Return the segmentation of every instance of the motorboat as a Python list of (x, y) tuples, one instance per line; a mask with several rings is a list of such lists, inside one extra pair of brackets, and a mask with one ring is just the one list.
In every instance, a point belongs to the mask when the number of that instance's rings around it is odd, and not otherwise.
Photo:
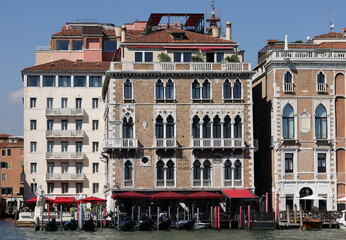
[(172, 224), (172, 228), (179, 230), (190, 230), (194, 228), (194, 221), (188, 221), (182, 220), (180, 221), (176, 221)]
[(312, 219), (312, 218), (310, 219), (303, 219), (303, 224), (302, 229), (320, 228), (322, 227), (323, 221), (316, 219)]
[(339, 227), (345, 230), (346, 230), (346, 210), (344, 210), (343, 209), (341, 218), (336, 219), (337, 224), (338, 222)]
[(48, 231), (57, 231), (58, 229), (58, 223), (57, 225), (56, 221), (54, 217), (52, 220), (47, 222), (45, 226), (45, 230)]
[(211, 224), (209, 223), (197, 222), (194, 224), (194, 228), (197, 229), (206, 229), (210, 228)]
[(69, 230), (76, 230), (77, 228), (77, 223), (75, 219), (71, 219), (71, 220), (65, 223), (63, 227), (65, 231), (66, 229), (66, 231)]

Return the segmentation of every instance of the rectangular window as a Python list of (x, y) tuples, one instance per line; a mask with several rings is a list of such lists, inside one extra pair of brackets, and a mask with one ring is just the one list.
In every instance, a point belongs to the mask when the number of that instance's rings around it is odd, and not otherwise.
[(76, 120), (76, 130), (78, 131), (82, 130), (82, 120)]
[(186, 62), (190, 62), (191, 61), (191, 57), (192, 53), (190, 52), (184, 52), (183, 55), (183, 61)]
[(93, 183), (93, 193), (98, 193), (99, 191), (99, 183)]
[(92, 98), (92, 107), (93, 109), (98, 108), (98, 98)]
[(77, 195), (78, 193), (82, 193), (83, 191), (83, 183), (76, 183), (76, 191)]
[(47, 98), (47, 107), (48, 109), (52, 109), (53, 107), (53, 98)]
[(181, 62), (181, 52), (174, 52), (174, 62)]
[(76, 98), (76, 107), (77, 109), (81, 109), (82, 107), (82, 98)]
[(3, 169), (7, 169), (8, 167), (8, 163), (6, 162), (1, 162), (0, 164), (1, 166), (0, 167)]
[(11, 149), (7, 149), (7, 155), (8, 157), (11, 156)]
[(326, 153), (318, 153), (318, 172), (321, 173), (325, 173), (326, 171)]
[(68, 106), (68, 99), (66, 98), (61, 98), (61, 108), (67, 108)]
[(104, 51), (116, 51), (117, 49), (117, 42), (115, 41), (104, 41)]
[(46, 87), (55, 87), (55, 76), (43, 76), (43, 86)]
[(54, 171), (54, 163), (53, 162), (49, 162), (48, 164), (47, 162), (47, 172), (48, 174), (52, 174)]
[(86, 87), (86, 76), (74, 76), (74, 87)]
[(50, 130), (54, 130), (53, 129), (54, 120), (47, 120), (47, 130), (52, 131)]
[(32, 153), (37, 151), (37, 142), (30, 142), (30, 152)]
[(83, 41), (81, 40), (74, 40), (76, 41), (72, 41), (72, 50), (74, 51), (78, 51), (83, 50)]
[(93, 152), (98, 152), (99, 143), (97, 142), (93, 142)]
[(135, 62), (142, 62), (143, 61), (142, 58), (143, 53), (141, 52), (135, 52)]
[(37, 183), (31, 183), (31, 191), (32, 193), (36, 193), (37, 185)]
[(90, 76), (89, 79), (89, 87), (102, 87), (102, 77), (100, 76)]
[(64, 193), (68, 193), (69, 186), (68, 183), (62, 183), (61, 186), (63, 195)]
[(93, 163), (93, 173), (98, 173), (99, 171), (99, 163)]
[(54, 192), (54, 183), (48, 183), (47, 186), (47, 191), (49, 194)]
[(64, 141), (65, 142), (61, 142), (61, 152), (67, 152), (68, 150), (68, 142)]
[(224, 60), (224, 53), (222, 53), (218, 52), (217, 55), (217, 62), (223, 62)]
[(76, 152), (82, 152), (82, 150), (83, 142), (76, 142)]
[(20, 168), (22, 169), (24, 166), (24, 161), (20, 161)]
[(69, 41), (67, 40), (57, 40), (56, 43), (56, 50), (69, 50)]
[(61, 120), (61, 130), (67, 130), (68, 126), (68, 120)]
[(76, 163), (75, 168), (76, 166), (76, 172), (77, 174), (81, 174), (83, 171), (82, 172), (83, 168), (83, 163)]
[(25, 175), (22, 171), (22, 173), (20, 173), (20, 183), (23, 184), (24, 184), (25, 180)]
[(30, 172), (32, 173), (36, 173), (37, 171), (37, 163), (30, 163)]
[(285, 153), (285, 173), (293, 173), (293, 153)]
[(68, 163), (66, 162), (62, 163), (61, 164), (61, 173), (67, 173), (68, 171)]
[(294, 195), (286, 195), (286, 206), (289, 206), (289, 208), (292, 212), (293, 209), (294, 197)]
[(48, 142), (47, 143), (47, 152), (52, 153), (54, 148), (54, 142), (50, 141)]
[(97, 120), (93, 120), (92, 123), (92, 130), (98, 130), (98, 125), (99, 121)]
[(36, 108), (36, 98), (30, 98), (30, 108)]
[(37, 121), (35, 120), (30, 120), (30, 130), (37, 130)]
[(58, 87), (71, 87), (71, 77), (69, 76), (59, 76), (58, 83)]
[(145, 52), (145, 62), (153, 62), (153, 52)]
[(40, 76), (27, 76), (27, 86), (30, 87), (40, 87)]
[(6, 156), (6, 150), (4, 149), (0, 152), (2, 152), (1, 156)]
[(2, 182), (6, 182), (6, 174), (4, 172), (2, 175)]
[(20, 191), (19, 195), (23, 196), (24, 194), (24, 187), (20, 187)]

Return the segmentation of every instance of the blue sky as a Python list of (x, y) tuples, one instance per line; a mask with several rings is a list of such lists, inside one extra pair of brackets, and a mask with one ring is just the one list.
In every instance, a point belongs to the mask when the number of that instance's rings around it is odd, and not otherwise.
[[(2, 1), (0, 11), (0, 27), (1, 31), (0, 44), (0, 80), (1, 84), (0, 93), (0, 133), (6, 133), (23, 136), (23, 108), (21, 100), (21, 91), (22, 87), (21, 70), (26, 67), (34, 66), (35, 60), (35, 50), (37, 46), (47, 46), (50, 36), (61, 29), (65, 22), (72, 22), (78, 19), (95, 19), (99, 22), (113, 23), (119, 25), (136, 20), (147, 20), (151, 12), (183, 12), (204, 13), (206, 9), (210, 9), (211, 0), (129, 0), (125, 1), (107, 0), (61, 0), (57, 1), (39, 0), (15, 0), (11, 1)], [(240, 48), (245, 50), (245, 61), (251, 62), (253, 67), (256, 65), (257, 53), (266, 43), (266, 39), (284, 39), (284, 34), (288, 35), (289, 41), (301, 40), (306, 41), (307, 36), (311, 37), (329, 32), (330, 7), (336, 32), (340, 32), (342, 28), (346, 27), (345, 0), (292, 0), (288, 1), (268, 0), (264, 1), (254, 0), (235, 1), (231, 0), (216, 0), (215, 5), (216, 9), (221, 9), (222, 26), (224, 30), (226, 21), (232, 21), (232, 39), (240, 43)]]

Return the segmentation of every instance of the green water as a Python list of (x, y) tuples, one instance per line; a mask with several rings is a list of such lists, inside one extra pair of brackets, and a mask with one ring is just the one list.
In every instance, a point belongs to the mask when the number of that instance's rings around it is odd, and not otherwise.
[(210, 229), (206, 230), (184, 231), (171, 230), (167, 231), (135, 232), (119, 232), (113, 229), (104, 229), (102, 231), (91, 233), (80, 231), (73, 231), (67, 232), (63, 231), (53, 232), (47, 232), (43, 231), (35, 232), (33, 228), (22, 228), (14, 227), (14, 222), (10, 220), (0, 220), (0, 240), (15, 239), (15, 240), (26, 239), (44, 239), (55, 240), (90, 239), (94, 240), (103, 239), (122, 239), (127, 240), (136, 239), (147, 240), (160, 239), (165, 240), (170, 239), (175, 240), (185, 240), (196, 239), (200, 240), (211, 239), (290, 239), (302, 239), (306, 240), (327, 239), (335, 240), (340, 239), (346, 239), (346, 230), (340, 229), (301, 230), (297, 229), (285, 230), (236, 230), (226, 229), (219, 231), (215, 231)]

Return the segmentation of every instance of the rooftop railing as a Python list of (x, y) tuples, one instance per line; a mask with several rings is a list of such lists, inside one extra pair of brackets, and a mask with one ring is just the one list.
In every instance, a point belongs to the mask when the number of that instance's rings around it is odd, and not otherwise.
[(316, 50), (308, 51), (288, 51), (280, 49), (280, 51), (275, 50), (271, 52), (267, 55), (267, 59), (270, 60), (285, 60), (289, 59), (293, 60), (298, 59), (325, 59), (346, 60), (346, 52), (339, 52), (319, 51), (314, 51)]

